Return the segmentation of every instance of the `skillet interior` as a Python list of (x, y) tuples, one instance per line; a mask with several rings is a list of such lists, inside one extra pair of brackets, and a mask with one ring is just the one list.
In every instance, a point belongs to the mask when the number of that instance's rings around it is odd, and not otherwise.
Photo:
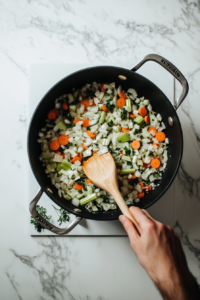
[[(112, 220), (117, 219), (120, 214), (120, 210), (101, 212), (89, 212), (82, 207), (80, 212), (73, 211), (76, 207), (66, 200), (58, 196), (57, 190), (51, 183), (47, 177), (42, 166), (39, 156), (41, 152), (40, 145), (37, 141), (38, 137), (38, 133), (45, 123), (45, 119), (48, 111), (53, 107), (55, 99), (64, 94), (72, 92), (72, 88), (78, 89), (87, 83), (95, 82), (115, 82), (116, 86), (121, 85), (124, 90), (126, 90), (131, 87), (137, 90), (138, 95), (141, 97), (143, 96), (147, 99), (149, 99), (155, 111), (160, 113), (167, 128), (166, 128), (165, 132), (170, 142), (168, 152), (169, 159), (166, 168), (159, 186), (158, 186), (142, 199), (138, 205), (141, 208), (147, 208), (157, 201), (166, 191), (174, 180), (180, 164), (182, 156), (183, 142), (182, 132), (179, 120), (175, 110), (169, 100), (159, 88), (146, 78), (129, 70), (117, 67), (105, 66), (100, 66), (98, 67), (88, 68), (71, 74), (60, 81), (51, 88), (39, 103), (33, 115), (29, 126), (28, 137), (28, 154), (31, 167), (36, 179), (43, 190), (56, 204), (70, 212), (84, 218), (96, 220)], [(169, 116), (173, 118), (174, 125), (172, 128), (168, 123), (168, 118)], [(118, 75), (123, 75), (127, 77), (125, 81), (118, 78)], [(48, 186), (53, 192), (53, 194), (47, 191)]]

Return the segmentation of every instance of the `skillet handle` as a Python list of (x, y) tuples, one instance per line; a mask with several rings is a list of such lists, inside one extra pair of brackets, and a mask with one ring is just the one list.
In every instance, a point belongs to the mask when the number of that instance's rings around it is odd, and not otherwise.
[(82, 219), (81, 217), (76, 217), (76, 219), (66, 228), (59, 228), (55, 226), (40, 215), (36, 209), (36, 206), (41, 197), (43, 193), (42, 189), (40, 189), (34, 198), (31, 202), (29, 206), (29, 209), (31, 214), (37, 221), (39, 223), (46, 229), (47, 229), (53, 232), (53, 233), (62, 235), (68, 233), (75, 227), (79, 224)]
[(176, 102), (174, 105), (175, 109), (177, 110), (180, 105), (183, 101), (187, 95), (189, 90), (189, 86), (187, 81), (185, 77), (183, 75), (173, 64), (163, 57), (159, 55), (155, 54), (150, 54), (146, 56), (141, 60), (141, 61), (134, 66), (131, 70), (135, 72), (136, 71), (145, 63), (148, 61), (153, 61), (159, 64), (175, 77), (180, 83), (182, 86), (182, 92), (181, 94), (176, 101)]

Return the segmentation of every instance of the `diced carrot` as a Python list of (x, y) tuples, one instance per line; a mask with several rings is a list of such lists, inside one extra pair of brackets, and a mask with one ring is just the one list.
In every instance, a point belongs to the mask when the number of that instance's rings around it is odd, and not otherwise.
[(73, 124), (75, 124), (80, 121), (82, 120), (78, 118), (77, 118), (73, 120)]
[(157, 131), (155, 127), (151, 127), (148, 129), (148, 133), (149, 132), (153, 130), (155, 133), (156, 135)]
[(156, 135), (156, 139), (160, 142), (164, 141), (166, 136), (164, 132), (158, 132)]
[(83, 127), (87, 128), (88, 127), (91, 125), (89, 123), (90, 119), (86, 118), (88, 119), (84, 119), (83, 122)]
[(82, 147), (85, 151), (86, 150), (89, 148), (83, 144), (82, 143)]
[(86, 183), (87, 181), (87, 184), (92, 184), (93, 182), (89, 179), (87, 179)]
[(143, 198), (145, 195), (145, 193), (143, 192), (139, 193), (138, 193), (137, 197), (139, 198)]
[(158, 148), (159, 146), (160, 145), (154, 142), (153, 143), (153, 147), (155, 144)]
[(79, 157), (81, 158), (81, 161), (83, 157), (81, 153), (79, 153)]
[(65, 159), (65, 153), (62, 154), (63, 159)]
[(127, 132), (131, 131), (129, 130), (131, 129), (125, 128), (122, 127), (122, 133)]
[(62, 105), (64, 110), (67, 110), (68, 108), (68, 106), (66, 102), (65, 103), (64, 101)]
[(141, 182), (137, 183), (141, 186), (141, 188), (145, 185)]
[(56, 114), (54, 110), (50, 110), (48, 113), (48, 119), (52, 120), (56, 118)]
[(59, 155), (61, 155), (63, 154), (59, 151), (54, 152)]
[(160, 160), (156, 158), (154, 158), (151, 162), (151, 167), (156, 169), (160, 167)]
[(139, 149), (141, 144), (140, 141), (136, 140), (134, 140), (131, 145), (133, 149), (137, 150), (138, 149)]
[(124, 98), (120, 98), (119, 100), (118, 98), (117, 105), (120, 109), (121, 108), (124, 106), (125, 106), (126, 103)]
[(103, 86), (104, 84), (102, 82), (101, 87), (101, 92), (102, 92), (106, 93), (106, 91)]
[(50, 144), (50, 148), (55, 151), (59, 149), (60, 147), (60, 145), (58, 141), (56, 140), (52, 141)]
[(81, 158), (78, 156), (76, 156), (72, 158), (71, 161), (72, 163), (76, 163), (74, 162), (78, 160), (81, 162)]
[(67, 145), (69, 142), (69, 136), (65, 135), (61, 135), (59, 138), (59, 143), (62, 145)]
[(74, 187), (78, 190), (82, 190), (83, 189), (83, 185), (81, 184), (74, 183)]
[(148, 125), (150, 123), (149, 116), (146, 115), (144, 118), (144, 120)]
[(90, 105), (89, 100), (85, 100), (87, 99), (83, 100), (82, 99), (81, 104), (85, 106), (85, 110), (87, 110), (87, 109)]
[(56, 114), (57, 117), (59, 114), (59, 113), (58, 109), (55, 108), (51, 110), (54, 111)]
[(127, 99), (127, 96), (122, 92), (120, 92), (119, 95), (120, 99), (121, 98)]
[(96, 137), (96, 133), (95, 132), (93, 133), (89, 130), (87, 130), (87, 135), (92, 138)]
[(108, 112), (109, 111), (107, 107), (105, 106), (107, 105), (103, 105), (101, 108), (104, 112)]
[(136, 116), (132, 113), (130, 113), (129, 116), (131, 118), (136, 118)]
[(148, 185), (148, 190), (149, 192), (152, 188), (151, 185)]
[(141, 106), (138, 110), (138, 112), (143, 118), (147, 113), (147, 109), (143, 106), (142, 108)]

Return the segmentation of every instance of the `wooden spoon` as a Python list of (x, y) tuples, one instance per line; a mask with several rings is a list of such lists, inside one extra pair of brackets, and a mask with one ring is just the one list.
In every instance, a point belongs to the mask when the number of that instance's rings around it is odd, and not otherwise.
[(141, 230), (138, 223), (137, 222), (130, 212), (128, 207), (123, 198), (120, 192), (118, 187), (117, 172), (116, 165), (112, 156), (109, 152), (99, 156), (96, 152), (93, 156), (91, 156), (87, 161), (83, 161), (83, 170), (86, 175), (94, 184), (107, 192), (112, 195), (119, 207), (123, 214), (126, 216), (133, 222), (139, 233), (141, 236)]

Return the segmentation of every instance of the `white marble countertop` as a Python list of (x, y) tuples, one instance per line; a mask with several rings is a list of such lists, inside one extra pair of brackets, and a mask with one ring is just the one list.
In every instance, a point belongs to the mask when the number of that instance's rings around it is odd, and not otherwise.
[[(40, 0), (36, 1), (28, 0), (1, 0), (0, 5), (0, 59), (1, 63), (0, 74), (1, 82), (0, 97), (3, 109), (1, 115), (1, 138), (3, 143), (1, 149), (1, 203), (0, 218), (1, 222), (0, 265), (0, 300), (13, 299), (74, 299), (88, 300), (137, 299), (161, 299), (156, 289), (144, 270), (139, 265), (127, 238), (45, 238), (33, 238), (28, 235), (27, 220), (29, 216), (27, 204), (28, 190), (27, 166), (28, 162), (26, 146), (28, 124), (27, 119), (28, 114), (27, 110), (29, 85), (29, 64), (34, 63), (97, 63), (101, 61), (108, 64), (125, 62), (133, 65), (147, 54), (152, 53), (160, 54), (176, 65), (188, 79), (190, 87), (189, 95), (178, 111), (184, 135), (184, 151), (182, 163), (175, 181), (174, 228), (181, 239), (190, 269), (200, 283), (200, 161), (200, 120), (199, 116), (200, 106), (199, 100), (200, 64), (200, 4), (198, 0), (161, 1), (133, 0), (115, 1), (69, 0), (61, 1)], [(176, 94), (179, 95), (179, 84), (176, 84)]]

